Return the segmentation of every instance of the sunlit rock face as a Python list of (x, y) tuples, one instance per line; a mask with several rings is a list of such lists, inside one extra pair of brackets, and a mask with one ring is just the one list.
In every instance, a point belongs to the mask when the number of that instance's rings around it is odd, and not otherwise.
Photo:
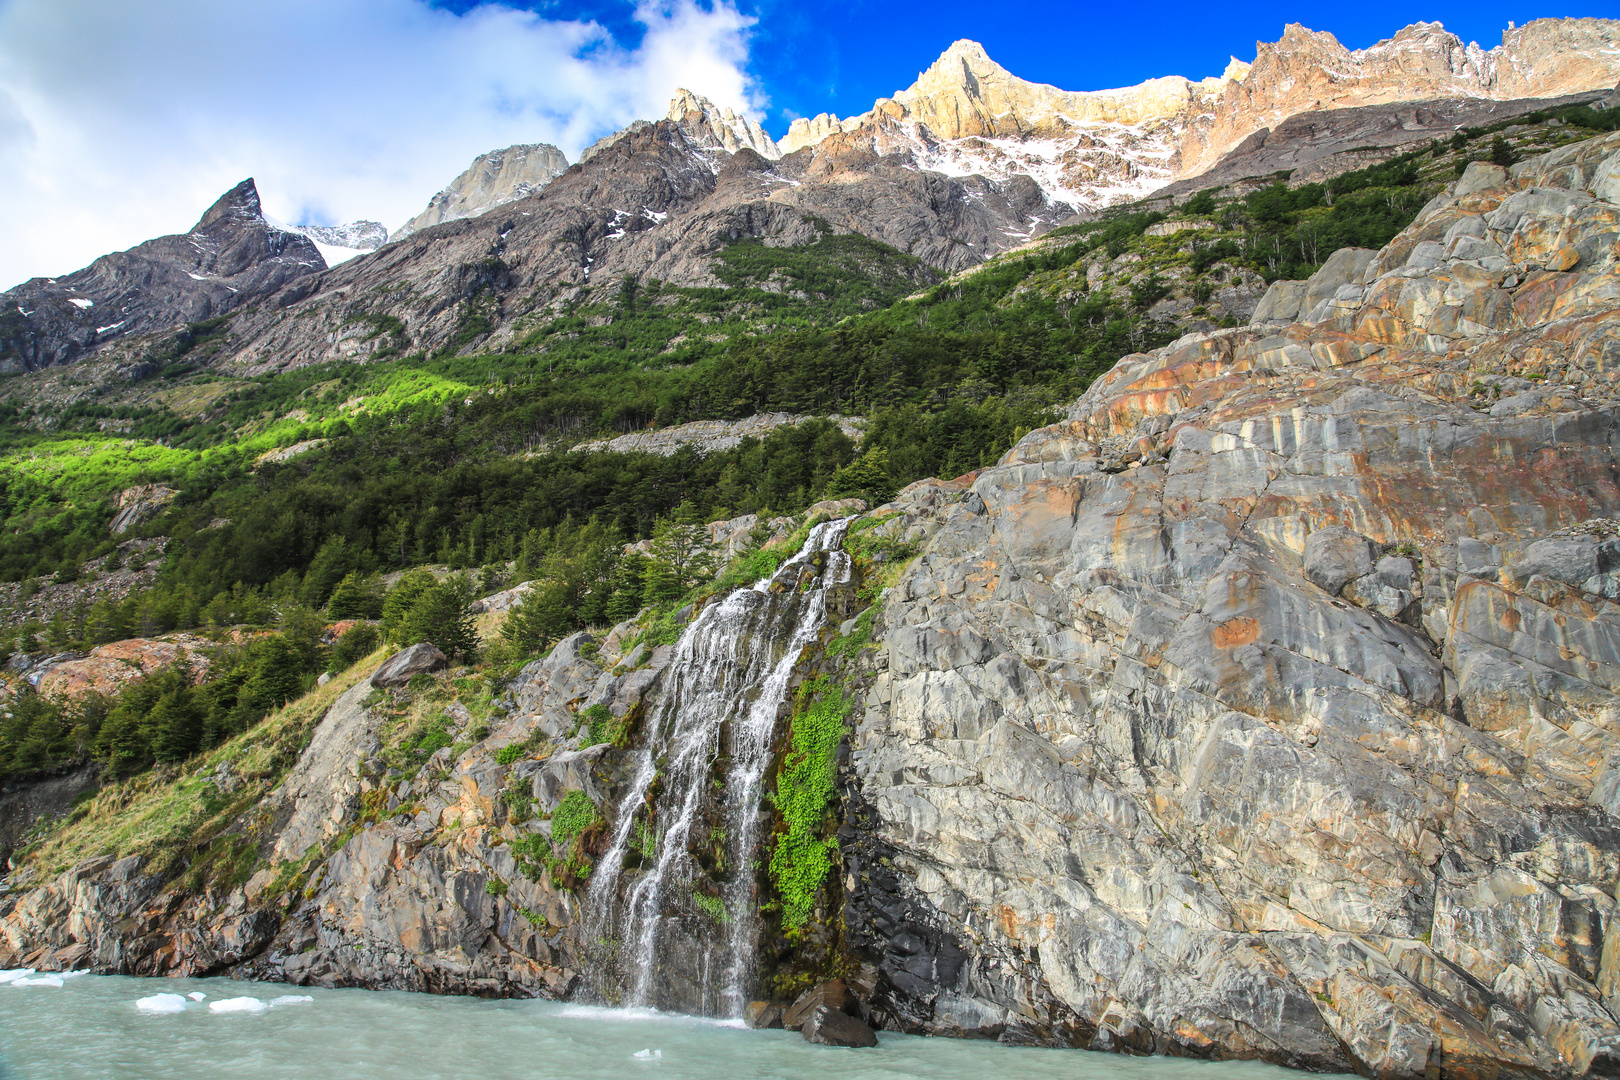
[(1503, 169), (1477, 163), (1382, 252), (1341, 251), (1311, 282), (1278, 284), (1262, 306), (1265, 324), (1201, 335), (1122, 361), (1051, 427), (1030, 434), (991, 469), (902, 492), (891, 527), (924, 547), (881, 611), (874, 679), (850, 752), (852, 925), (875, 997), (893, 1020), (915, 1028), (1186, 1054), (1238, 1055), (1387, 1076), (1579, 1075), (1615, 1068), (1617, 959), (1609, 921), (1620, 871), (1620, 496), (1614, 447), (1620, 434), (1620, 135), (1608, 135)]

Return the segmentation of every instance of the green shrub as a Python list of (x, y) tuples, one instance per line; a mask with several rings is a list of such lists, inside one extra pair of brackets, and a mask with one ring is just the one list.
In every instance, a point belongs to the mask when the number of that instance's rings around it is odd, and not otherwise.
[(355, 663), (371, 654), (380, 645), (381, 635), (374, 626), (367, 624), (352, 627), (339, 636), (332, 649), (330, 669), (334, 673), (345, 671)]
[(559, 850), (568, 852), (579, 835), (601, 820), (595, 806), (583, 791), (576, 790), (568, 793), (560, 802), (552, 816), (552, 845)]
[(796, 699), (789, 740), (772, 798), (783, 824), (768, 866), (771, 879), (781, 900), (784, 929), (791, 933), (803, 927), (813, 910), (817, 895), (832, 866), (837, 841), (831, 834), (830, 808), (835, 796), (835, 752), (845, 733), (845, 719), (852, 704), (831, 681), (819, 677), (801, 685)]

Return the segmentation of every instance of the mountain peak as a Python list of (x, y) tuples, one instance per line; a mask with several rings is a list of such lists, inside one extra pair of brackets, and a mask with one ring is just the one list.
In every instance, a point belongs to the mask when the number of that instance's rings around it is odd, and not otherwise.
[(782, 155), (777, 145), (756, 121), (736, 113), (732, 108), (719, 106), (709, 99), (684, 88), (678, 88), (668, 108), (667, 119), (679, 124), (685, 133), (702, 145), (717, 145), (732, 154), (744, 146), (751, 149), (773, 161)]
[(225, 221), (235, 221), (262, 220), (262, 207), (254, 179), (250, 177), (241, 182), (223, 195), (208, 209), (191, 231), (196, 232), (204, 231), (212, 225)]

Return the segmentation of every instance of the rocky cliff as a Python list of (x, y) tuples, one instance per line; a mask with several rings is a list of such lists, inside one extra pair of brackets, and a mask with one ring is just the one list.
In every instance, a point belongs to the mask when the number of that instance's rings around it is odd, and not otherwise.
[[(496, 350), (514, 342), (521, 328), (555, 316), (585, 286), (642, 276), (679, 284), (716, 285), (712, 256), (722, 247), (747, 238), (783, 246), (812, 243), (830, 232), (864, 234), (915, 256), (927, 265), (955, 269), (971, 266), (1070, 216), (1069, 207), (1054, 205), (1028, 177), (1000, 183), (976, 176), (954, 178), (918, 170), (908, 158), (883, 156), (857, 143), (834, 140), (773, 162), (746, 147), (729, 154), (696, 114), (691, 123), (664, 121), (623, 133), (536, 193), (492, 211), (428, 228), (289, 288), (231, 321), (232, 349), (219, 363), (232, 371), (254, 373), (334, 360), (365, 359), (380, 351), (436, 351), (454, 340), (461, 351)], [(457, 339), (470, 322), (486, 329)]]
[(906, 1027), (1194, 1055), (1239, 1055), (1388, 1076), (1583, 1075), (1616, 1067), (1615, 939), (1607, 932), (1617, 878), (1615, 589), (1608, 574), (1620, 495), (1615, 483), (1620, 138), (1611, 135), (1504, 170), (1476, 165), (1383, 252), (1346, 253), (1325, 267), (1305, 322), (1191, 336), (1155, 354), (1126, 358), (1073, 407), (1066, 422), (1029, 436), (992, 470), (907, 492), (898, 524), (926, 547), (883, 607), (874, 678), (851, 747), (847, 797), (858, 812), (850, 907), (881, 1013)]
[(498, 206), (524, 198), (538, 191), (566, 170), (569, 164), (565, 155), (553, 145), (541, 143), (517, 145), (483, 154), (444, 189), (434, 195), (424, 210), (393, 232), (387, 239), (396, 241), (427, 227), (481, 214)]
[[(786, 998), (829, 964), (846, 975), (866, 1017), (882, 1028), (1112, 1050), (1237, 1058), (1404, 1078), (1605, 1075), (1620, 1067), (1619, 936), (1610, 932), (1620, 868), (1620, 483), (1620, 134), (1569, 145), (1510, 170), (1476, 163), (1382, 251), (1341, 251), (1309, 281), (1274, 286), (1252, 326), (1199, 334), (1120, 362), (1052, 426), (1029, 434), (995, 466), (951, 481), (923, 481), (849, 527), (864, 553), (831, 618), (890, 581), (868, 613), (806, 650), (800, 672), (840, 682), (855, 704), (839, 762), (835, 868), (816, 891), (811, 929), (791, 940), (763, 926), (761, 990)], [(0, 963), (179, 975), (231, 971), (290, 981), (486, 994), (615, 996), (589, 906), (591, 861), (615, 850), (644, 870), (658, 847), (616, 816), (648, 734), (642, 720), (677, 688), (677, 650), (628, 622), (599, 639), (575, 634), (494, 693), (463, 671), (400, 681), (370, 661), (172, 777), (109, 789), (31, 857), (0, 901)], [(699, 880), (670, 906), (671, 932), (698, 943), (732, 925)], [(726, 871), (710, 840), (712, 790), (687, 849), (715, 875)], [(663, 1001), (704, 1004), (677, 964)]]
[(250, 184), (226, 197), (241, 215), (211, 214), (189, 237), (159, 239), (55, 282), (39, 279), (7, 294), (0, 322), (0, 366), (29, 370), (99, 352), (120, 378), (152, 374), (147, 359), (173, 324), (246, 310), (214, 346), (221, 369), (246, 375), (316, 363), (451, 349), (458, 352), (507, 348), (579, 296), (579, 288), (629, 276), (687, 285), (715, 286), (714, 254), (740, 239), (796, 247), (831, 232), (859, 233), (913, 255), (935, 271), (959, 272), (1044, 233), (1082, 211), (1138, 198), (1175, 182), (1174, 194), (1288, 168), (1306, 179), (1337, 175), (1395, 147), (1445, 134), (1459, 124), (1494, 122), (1578, 91), (1600, 91), (1620, 82), (1620, 22), (1550, 18), (1510, 31), (1496, 50), (1467, 45), (1435, 24), (1418, 24), (1369, 49), (1348, 51), (1329, 35), (1291, 26), (1276, 44), (1260, 43), (1254, 65), (1232, 61), (1221, 76), (1197, 82), (1170, 76), (1119, 90), (1072, 92), (1019, 80), (972, 42), (957, 42), (911, 86), (858, 117), (797, 121), (779, 145), (750, 118), (682, 89), (661, 122), (637, 122), (589, 147), (572, 168), (553, 146), (517, 146), (482, 156), (381, 250), (312, 278), (323, 264), (303, 237), (264, 228)]
[(250, 178), (220, 198), (188, 233), (155, 239), (123, 252), (104, 256), (85, 268), (57, 279), (35, 278), (0, 295), (0, 373), (14, 373), (72, 361), (113, 341), (173, 331), (179, 324), (200, 322), (235, 311), (295, 280), (327, 268), (319, 252), (309, 238), (271, 226), (264, 219), (256, 187)]

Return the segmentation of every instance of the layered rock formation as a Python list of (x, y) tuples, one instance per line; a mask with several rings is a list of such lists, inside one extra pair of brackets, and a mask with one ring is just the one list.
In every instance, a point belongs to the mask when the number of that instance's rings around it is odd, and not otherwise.
[(476, 216), (497, 207), (526, 197), (538, 191), (566, 170), (569, 164), (564, 154), (554, 146), (542, 143), (516, 145), (481, 155), (460, 175), (430, 200), (426, 208), (392, 233), (387, 239), (399, 240), (424, 228), (450, 221)]
[(0, 373), (11, 373), (69, 362), (114, 340), (165, 331), (186, 322), (199, 322), (234, 311), (302, 277), (325, 270), (326, 264), (310, 239), (269, 225), (264, 219), (256, 187), (250, 178), (220, 198), (189, 233), (155, 239), (123, 252), (104, 256), (85, 268), (57, 279), (36, 278), (0, 295)]
[(1304, 323), (1194, 335), (1154, 354), (1126, 358), (1071, 409), (1068, 421), (1028, 436), (994, 469), (905, 492), (892, 526), (926, 545), (882, 609), (874, 680), (854, 737), (847, 783), (859, 835), (844, 868), (877, 1011), (906, 1028), (1196, 1055), (1243, 1056), (1386, 1076), (1587, 1075), (1620, 1063), (1612, 909), (1620, 868), (1615, 768), (1620, 759), (1620, 657), (1609, 553), (1616, 543), (1620, 319), (1620, 135), (1568, 147), (1506, 171), (1476, 165), (1383, 252), (1345, 255)]

